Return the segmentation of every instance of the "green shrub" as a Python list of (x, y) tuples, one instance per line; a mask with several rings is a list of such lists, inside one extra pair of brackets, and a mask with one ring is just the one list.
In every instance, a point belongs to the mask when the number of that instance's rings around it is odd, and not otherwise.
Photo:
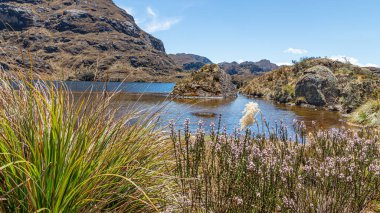
[(293, 98), (295, 95), (295, 86), (293, 85), (288, 84), (283, 86), (282, 85), (282, 90), (287, 94), (291, 95)]
[[(69, 92), (40, 82), (32, 84), (21, 78), (12, 78), (0, 73), (0, 212), (99, 212), (103, 211), (132, 212), (147, 212), (158, 211), (165, 206), (164, 198), (168, 197), (167, 188), (171, 186), (170, 179), (163, 175), (169, 167), (165, 143), (161, 136), (154, 130), (155, 126), (154, 118), (131, 113), (120, 118), (115, 117), (116, 110), (111, 109), (109, 104), (112, 97), (105, 97), (107, 94), (99, 94), (74, 102)], [(16, 81), (18, 90), (13, 87)]]

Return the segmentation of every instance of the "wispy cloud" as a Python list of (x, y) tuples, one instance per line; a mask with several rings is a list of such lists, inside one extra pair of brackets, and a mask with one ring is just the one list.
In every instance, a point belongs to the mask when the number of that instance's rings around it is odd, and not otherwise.
[(360, 63), (359, 59), (353, 57), (342, 55), (335, 55), (337, 56), (333, 56), (329, 57), (330, 59), (338, 61), (345, 63), (350, 63), (358, 66), (365, 67), (380, 67), (376, 64), (371, 63), (365, 64)]
[(277, 62), (279, 63), (274, 63), (279, 66), (284, 66), (282, 65), (288, 66), (292, 65), (292, 63), (286, 62)]
[(376, 64), (369, 63), (364, 65), (366, 66), (364, 67), (380, 67), (380, 66)]
[(308, 51), (303, 49), (291, 48), (286, 49), (288, 50), (284, 50), (284, 53), (297, 54), (301, 55), (304, 54), (308, 53)]
[(148, 6), (146, 9), (146, 16), (147, 16), (142, 22), (141, 20), (139, 24), (141, 24), (142, 28), (148, 32), (149, 33), (155, 33), (153, 32), (163, 31), (171, 29), (172, 26), (180, 22), (181, 18), (164, 18), (160, 17), (158, 12), (153, 9), (152, 7)]
[(157, 16), (156, 12), (154, 12), (154, 11), (151, 7), (147, 7), (147, 14), (153, 18), (156, 18)]

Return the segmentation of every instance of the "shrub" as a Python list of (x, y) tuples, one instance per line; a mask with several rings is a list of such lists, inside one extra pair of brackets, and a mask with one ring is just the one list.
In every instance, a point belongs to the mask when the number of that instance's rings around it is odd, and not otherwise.
[(176, 160), (176, 174), (179, 178), (178, 184), (181, 188), (182, 196), (180, 200), (185, 212), (307, 212), (361, 212), (369, 207), (374, 200), (379, 199), (380, 175), (380, 147), (379, 132), (375, 130), (355, 132), (346, 129), (325, 131), (311, 130), (311, 133), (306, 135), (304, 124), (299, 122), (295, 126), (299, 136), (292, 139), (288, 137), (287, 128), (282, 124), (270, 129), (268, 124), (262, 123), (260, 132), (253, 133), (248, 130), (244, 133), (237, 130), (230, 134), (220, 128), (220, 121), (216, 128), (212, 123), (210, 134), (205, 134), (202, 121), (194, 134), (189, 129), (189, 119), (184, 124), (184, 131), (175, 131), (173, 123), (171, 136), (175, 151), (174, 156)]
[(112, 211), (135, 212), (144, 212), (159, 211), (165, 204), (164, 200), (167, 196), (167, 188), (171, 186), (170, 179), (163, 175), (169, 167), (165, 143), (160, 135), (154, 130), (155, 126), (154, 118), (131, 113), (120, 118), (115, 118), (116, 110), (112, 110), (109, 106), (111, 98), (103, 94), (93, 95), (87, 98), (83, 97), (79, 102), (74, 102), (69, 92), (59, 88), (39, 82), (32, 84), (24, 79), (10, 77), (0, 73), (0, 212), (89, 212)]

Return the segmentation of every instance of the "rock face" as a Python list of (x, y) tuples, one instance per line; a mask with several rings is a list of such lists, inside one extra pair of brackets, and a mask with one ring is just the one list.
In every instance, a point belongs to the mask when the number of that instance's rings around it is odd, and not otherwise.
[(334, 103), (336, 98), (338, 97), (337, 80), (332, 71), (326, 67), (322, 66), (316, 66), (306, 70), (305, 73), (296, 84), (295, 90), (295, 94), (296, 98), (304, 98), (308, 104), (319, 106), (323, 106), (327, 104), (331, 104)]
[(0, 30), (3, 30), (9, 27), (12, 29), (17, 31), (22, 30), (35, 25), (37, 17), (33, 14), (31, 10), (27, 8), (14, 6), (12, 5), (0, 4)]
[(221, 97), (225, 98), (237, 96), (237, 91), (234, 85), (232, 84), (231, 77), (216, 65), (206, 65), (199, 70), (195, 72), (190, 76), (184, 79), (176, 85), (173, 91), (173, 95), (187, 97)]
[(257, 62), (254, 63), (259, 67), (265, 72), (271, 71), (280, 68), (277, 65), (268, 60), (265, 59), (261, 60)]
[(179, 54), (169, 54), (169, 57), (180, 67), (185, 71), (194, 71), (198, 70), (207, 64), (213, 64), (213, 62), (207, 58), (202, 56), (191, 54), (181, 53), (177, 53)]
[(6, 54), (0, 54), (0, 61), (10, 70), (29, 70), (32, 65), (33, 70), (42, 77), (57, 79), (76, 79), (85, 74), (92, 73), (95, 79), (100, 80), (165, 81), (171, 81), (176, 75), (176, 66), (172, 59), (167, 56), (163, 43), (158, 39), (140, 29), (136, 24), (132, 16), (116, 6), (111, 0), (94, 0), (90, 1), (74, 0), (0, 0), (0, 46)]

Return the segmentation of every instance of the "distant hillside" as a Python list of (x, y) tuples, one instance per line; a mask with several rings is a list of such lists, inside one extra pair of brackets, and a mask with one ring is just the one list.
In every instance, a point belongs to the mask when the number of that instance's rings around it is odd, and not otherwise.
[(175, 63), (177, 65), (183, 69), (185, 71), (194, 71), (198, 70), (207, 64), (213, 64), (213, 62), (207, 58), (202, 56), (192, 54), (180, 53), (178, 54), (169, 54), (169, 56)]
[(229, 63), (227, 62), (223, 62), (218, 64), (221, 68), (231, 75), (255, 74), (263, 72), (266, 72), (271, 71), (278, 68), (277, 64), (272, 63), (268, 60), (263, 60), (256, 62), (252, 62), (248, 61), (240, 63), (234, 62)]
[[(269, 60), (264, 59), (257, 62), (252, 62), (248, 61), (240, 63), (234, 62), (223, 62), (218, 64), (220, 68), (226, 72), (231, 75), (243, 75), (258, 74), (258, 73), (271, 71), (279, 67), (275, 64), (270, 62)], [(194, 71), (198, 70), (202, 67), (207, 64), (214, 64), (211, 60), (205, 57), (197, 55), (191, 54), (181, 53), (176, 54), (169, 54), (169, 57), (180, 67), (185, 71)]]
[(44, 78), (53, 79), (108, 80), (153, 81), (172, 81), (176, 74), (176, 66), (172, 59), (167, 56), (163, 43), (158, 39), (140, 29), (136, 24), (132, 16), (116, 6), (112, 0), (81, 1), (77, 0), (7, 0), (0, 2), (0, 46), (4, 52), (0, 54), (1, 68), (5, 70), (29, 70), (32, 65), (34, 71)]
[(350, 64), (332, 60), (325, 58), (306, 58), (297, 63), (292, 66), (283, 66), (273, 71), (260, 76), (256, 77), (240, 90), (247, 95), (262, 97), (282, 103), (292, 103), (302, 105), (309, 105), (325, 107), (334, 110), (338, 110), (342, 112), (351, 112), (370, 99), (378, 99), (380, 96), (380, 76), (376, 74), (377, 69), (372, 69), (364, 68)]
[(227, 62), (219, 63), (218, 65), (227, 73), (231, 75), (232, 75), (233, 82), (239, 86), (239, 87), (245, 84), (255, 76), (260, 75), (264, 73), (278, 68), (277, 64), (272, 63), (268, 60), (260, 60), (262, 61), (254, 62), (248, 62), (250, 61), (240, 63), (234, 62), (229, 63)]

